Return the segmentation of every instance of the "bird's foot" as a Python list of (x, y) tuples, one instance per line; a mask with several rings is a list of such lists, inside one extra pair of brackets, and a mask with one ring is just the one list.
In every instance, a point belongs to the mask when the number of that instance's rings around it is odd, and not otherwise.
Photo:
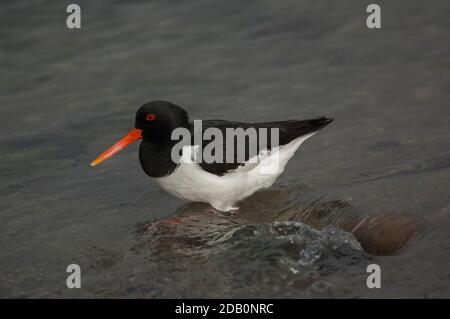
[(227, 216), (233, 216), (238, 212), (239, 208), (240, 207), (229, 207), (227, 210), (223, 211), (219, 211), (222, 215)]

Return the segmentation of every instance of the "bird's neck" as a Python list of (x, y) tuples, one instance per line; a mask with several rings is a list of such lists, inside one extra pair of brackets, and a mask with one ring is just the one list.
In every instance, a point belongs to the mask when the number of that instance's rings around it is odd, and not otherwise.
[(177, 165), (171, 160), (172, 143), (156, 143), (153, 141), (144, 139), (140, 144), (139, 153), (139, 158), (141, 166), (146, 174), (154, 178), (159, 178), (168, 175), (176, 169)]

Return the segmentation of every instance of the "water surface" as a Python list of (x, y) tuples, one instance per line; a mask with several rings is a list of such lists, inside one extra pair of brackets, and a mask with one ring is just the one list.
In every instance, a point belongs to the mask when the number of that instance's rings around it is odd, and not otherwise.
[[(382, 30), (370, 30), (365, 27), (365, 1), (323, 2), (309, 0), (275, 1), (78, 1), (82, 9), (82, 30), (67, 30), (64, 1), (3, 1), (0, 7), (0, 150), (0, 297), (348, 297), (450, 297), (450, 149), (449, 78), (450, 56), (448, 1), (378, 1), (382, 8)], [(254, 195), (240, 204), (242, 210), (236, 215), (220, 215), (201, 203), (188, 204), (162, 192), (142, 171), (137, 160), (137, 144), (100, 166), (91, 169), (89, 162), (131, 128), (137, 106), (154, 99), (166, 99), (185, 107), (194, 119), (218, 118), (255, 122), (327, 115), (336, 121), (305, 143), (272, 189)], [(82, 289), (67, 290), (65, 267), (72, 262), (82, 266)], [(366, 266), (372, 262), (382, 266), (382, 289), (366, 288)]]

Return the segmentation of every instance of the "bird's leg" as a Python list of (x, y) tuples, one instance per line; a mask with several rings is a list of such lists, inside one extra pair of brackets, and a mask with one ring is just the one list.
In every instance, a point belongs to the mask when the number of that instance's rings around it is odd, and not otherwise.
[(217, 211), (221, 214), (225, 216), (233, 216), (238, 212), (239, 208), (240, 207), (232, 206), (234, 207), (230, 207), (223, 211), (219, 210)]

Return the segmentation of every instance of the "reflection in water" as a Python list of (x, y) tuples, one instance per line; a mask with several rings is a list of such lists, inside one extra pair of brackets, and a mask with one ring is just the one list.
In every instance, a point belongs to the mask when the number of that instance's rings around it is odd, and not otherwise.
[[(420, 220), (407, 216), (382, 214), (374, 216), (359, 214), (347, 202), (336, 200), (295, 201), (288, 189), (279, 188), (259, 192), (241, 203), (241, 209), (235, 214), (224, 214), (216, 211), (207, 204), (197, 203), (186, 204), (172, 218), (140, 224), (135, 233), (135, 242), (131, 250), (152, 265), (156, 264), (163, 274), (170, 274), (170, 280), (175, 280), (177, 287), (183, 287), (186, 282), (197, 282), (196, 291), (202, 297), (207, 290), (211, 296), (210, 286), (226, 286), (234, 296), (247, 296), (254, 293), (266, 293), (268, 297), (279, 296), (290, 297), (291, 292), (300, 289), (303, 296), (338, 296), (348, 293), (351, 286), (360, 286), (364, 279), (365, 268), (372, 262), (372, 255), (386, 255), (395, 253), (425, 225)], [(158, 281), (150, 283), (162, 294), (167, 291), (166, 284)], [(348, 277), (352, 270), (362, 275)]]
[(328, 237), (330, 229), (342, 229), (337, 234), (355, 237), (367, 253), (374, 255), (390, 255), (395, 253), (413, 236), (425, 227), (425, 219), (414, 216), (407, 216), (395, 214), (382, 214), (371, 216), (358, 213), (348, 203), (338, 200), (327, 201), (320, 199), (309, 202), (302, 201), (294, 202), (287, 200), (289, 193), (286, 189), (274, 189), (259, 192), (242, 203), (241, 208), (237, 213), (227, 214), (216, 211), (207, 204), (199, 203), (191, 203), (184, 206), (170, 219), (142, 224), (138, 228), (137, 233), (141, 235), (145, 234), (151, 238), (160, 238), (158, 245), (166, 251), (169, 247), (171, 251), (189, 255), (207, 255), (219, 250), (228, 248), (230, 241), (237, 232), (252, 231), (256, 233), (262, 229), (270, 228), (272, 233), (277, 226), (284, 225), (284, 232), (289, 235), (289, 225), (295, 228), (290, 229), (298, 236), (297, 227), (306, 227), (317, 236)]
[(94, 259), (99, 266), (104, 265), (105, 272), (120, 271), (126, 280), (110, 292), (108, 296), (117, 296), (125, 289), (134, 297), (167, 297), (171, 296), (188, 297), (218, 297), (222, 296), (239, 297), (259, 296), (264, 297), (295, 297), (348, 296), (356, 289), (365, 289), (366, 271), (367, 264), (384, 262), (375, 255), (403, 254), (401, 248), (426, 226), (426, 221), (416, 217), (391, 214), (363, 214), (343, 200), (328, 200), (323, 197), (311, 201), (299, 196), (298, 188), (290, 185), (259, 192), (242, 202), (238, 212), (224, 214), (203, 203), (190, 203), (183, 206), (170, 218), (145, 222), (138, 225), (133, 234), (133, 240), (117, 254), (95, 249), (89, 259)]
[[(194, 277), (200, 276), (198, 270), (204, 269), (209, 281), (215, 279), (222, 283), (231, 279), (228, 285), (238, 291), (242, 288), (247, 294), (250, 287), (264, 289), (263, 281), (269, 288), (293, 286), (315, 293), (332, 292), (336, 290), (326, 277), (346, 267), (365, 265), (371, 257), (364, 252), (360, 244), (351, 233), (332, 226), (325, 226), (322, 230), (318, 230), (301, 222), (292, 220), (256, 222), (246, 219), (246, 213), (253, 213), (242, 208), (242, 214), (226, 215), (215, 211), (208, 204), (192, 203), (183, 207), (174, 218), (141, 224), (136, 231), (136, 243), (132, 249), (135, 253), (148, 256), (168, 272), (170, 268), (176, 267), (176, 273), (186, 273)], [(267, 220), (276, 216), (263, 215)], [(198, 288), (200, 292), (205, 288)]]

